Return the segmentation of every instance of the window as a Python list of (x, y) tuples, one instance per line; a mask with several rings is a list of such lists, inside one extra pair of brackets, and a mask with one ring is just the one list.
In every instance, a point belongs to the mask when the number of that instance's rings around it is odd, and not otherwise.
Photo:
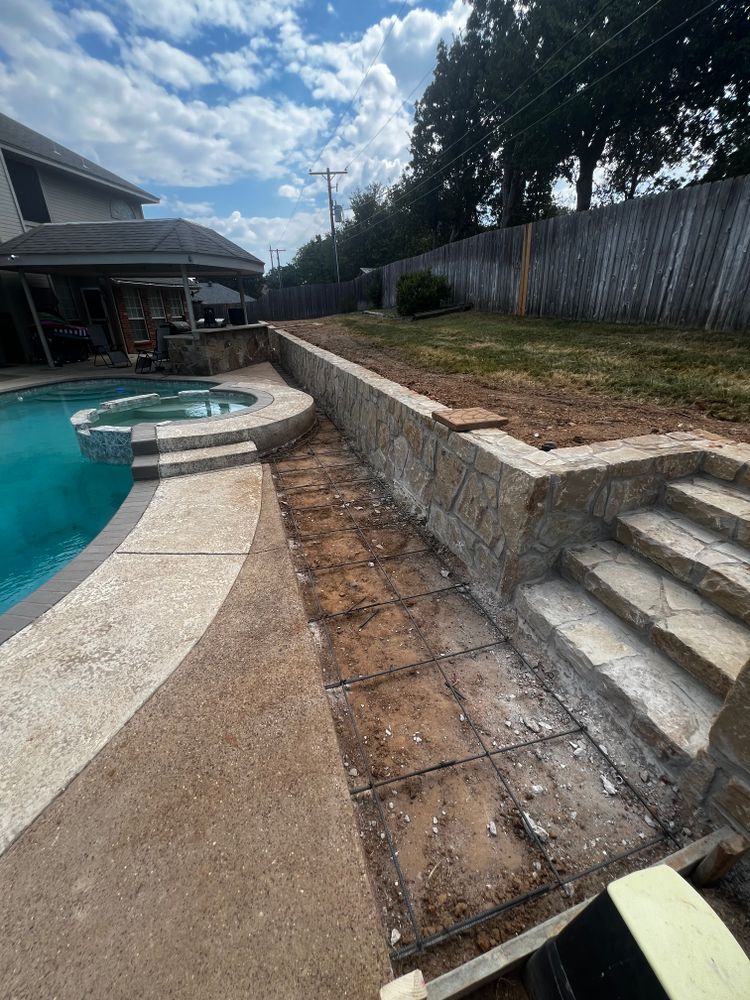
[(149, 288), (146, 292), (146, 297), (149, 310), (152, 318), (157, 322), (166, 320), (166, 314), (160, 291), (155, 288)]
[(150, 340), (139, 293), (136, 287), (122, 285), (125, 312), (130, 328), (132, 336), (134, 341), (145, 341)]
[(18, 204), (24, 221), (40, 223), (47, 223), (51, 221), (36, 167), (26, 163), (7, 158), (6, 163)]
[(185, 307), (182, 293), (176, 289), (174, 290), (169, 290), (165, 292), (165, 297), (169, 319), (182, 319), (185, 313)]

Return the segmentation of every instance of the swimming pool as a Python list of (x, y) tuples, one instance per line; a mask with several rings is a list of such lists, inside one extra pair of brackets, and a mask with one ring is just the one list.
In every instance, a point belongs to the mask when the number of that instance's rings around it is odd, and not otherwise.
[(0, 394), (0, 613), (6, 611), (48, 579), (79, 553), (107, 523), (127, 495), (133, 482), (130, 467), (93, 463), (82, 455), (69, 418), (77, 411), (117, 397), (149, 392), (170, 396), (183, 389), (208, 388), (217, 383), (108, 378), (56, 384), (15, 393)]

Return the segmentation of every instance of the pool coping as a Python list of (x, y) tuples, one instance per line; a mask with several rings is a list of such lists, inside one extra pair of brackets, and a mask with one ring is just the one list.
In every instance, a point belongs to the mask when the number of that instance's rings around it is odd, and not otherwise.
[[(0, 645), (27, 626), (31, 624), (73, 590), (93, 572), (122, 544), (145, 512), (159, 484), (158, 480), (151, 481), (134, 480), (126, 497), (107, 523), (85, 548), (27, 596), (0, 615)], [(93, 378), (88, 375), (70, 378), (62, 377), (58, 380), (48, 380), (25, 386), (20, 390), (16, 387), (0, 387), (0, 396), (70, 382), (98, 381), (107, 378), (116, 378), (109, 373)], [(186, 377), (185, 381), (206, 382), (206, 378)], [(135, 378), (135, 374), (123, 377)]]
[(83, 550), (29, 595), (0, 615), (0, 645), (33, 622), (71, 592), (93, 572), (121, 545), (138, 522), (151, 501), (159, 484), (159, 480), (149, 481), (134, 481), (128, 494), (108, 522)]
[[(134, 480), (126, 497), (107, 523), (85, 548), (27, 596), (0, 615), (0, 645), (34, 622), (77, 587), (123, 544), (146, 510), (162, 480), (158, 478), (137, 478), (133, 470)], [(108, 373), (92, 379), (88, 374), (78, 377), (42, 381), (22, 388), (6, 387), (0, 388), (0, 396), (70, 382), (83, 382), (115, 377)], [(202, 376), (180, 376), (179, 381), (200, 382), (213, 381), (220, 385), (234, 382), (236, 371), (223, 374), (219, 379)], [(271, 393), (259, 388), (252, 393), (259, 398), (268, 397), (260, 406), (250, 409), (256, 412), (272, 404), (276, 398)], [(194, 423), (206, 423), (215, 420), (223, 420), (238, 414), (229, 414), (221, 417), (198, 418)], [(137, 425), (154, 428), (154, 437), (158, 425)], [(168, 374), (160, 381), (170, 381)], [(136, 378), (135, 373), (125, 377)]]

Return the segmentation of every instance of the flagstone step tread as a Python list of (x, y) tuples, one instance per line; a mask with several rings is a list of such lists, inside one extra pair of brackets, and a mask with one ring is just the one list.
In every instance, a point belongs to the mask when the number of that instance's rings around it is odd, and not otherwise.
[(700, 526), (672, 511), (653, 508), (621, 515), (616, 522), (616, 536), (618, 540), (675, 577), (690, 585), (705, 597), (750, 626), (750, 550), (728, 541), (721, 535)]
[(721, 700), (691, 675), (647, 643), (580, 587), (556, 577), (543, 582), (521, 588), (517, 603), (519, 614), (535, 636), (543, 642), (552, 657), (561, 659), (576, 671), (588, 685), (600, 691), (617, 716), (617, 720), (660, 755), (678, 767), (685, 766), (707, 745), (710, 726), (721, 705)]
[(563, 572), (583, 587), (625, 622), (641, 632), (646, 639), (718, 695), (725, 696), (742, 668), (750, 661), (750, 630), (725, 614), (690, 588), (656, 569), (643, 559), (615, 541), (604, 541), (565, 551), (563, 558)]
[(258, 459), (258, 452), (255, 444), (249, 440), (225, 445), (164, 453), (159, 456), (158, 470), (160, 478), (217, 470), (252, 463)]
[(702, 526), (719, 533), (729, 540), (750, 548), (750, 493), (743, 489), (709, 477), (696, 476), (686, 480), (675, 481), (667, 484), (665, 490), (665, 503), (673, 510)]

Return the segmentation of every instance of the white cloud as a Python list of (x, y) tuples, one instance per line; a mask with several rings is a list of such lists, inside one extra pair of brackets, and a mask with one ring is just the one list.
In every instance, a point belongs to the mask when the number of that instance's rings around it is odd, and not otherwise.
[(133, 42), (126, 54), (127, 62), (148, 74), (155, 79), (171, 85), (174, 89), (187, 90), (211, 82), (212, 74), (202, 62), (190, 54), (179, 49), (162, 40), (138, 37)]
[(88, 9), (76, 9), (71, 12), (71, 19), (77, 35), (89, 33), (98, 35), (108, 41), (114, 41), (118, 36), (117, 29), (109, 17), (102, 12)]
[[(135, 23), (142, 27), (154, 29), (174, 39), (187, 39), (195, 36), (203, 24), (215, 28), (222, 27), (249, 37), (260, 31), (266, 32), (277, 27), (292, 17), (301, 0), (125, 0), (124, 4)], [(110, 0), (115, 4), (123, 0)]]
[(233, 91), (238, 93), (254, 90), (272, 74), (273, 68), (265, 63), (259, 54), (249, 46), (239, 50), (212, 54), (211, 58), (215, 77)]
[[(139, 183), (190, 187), (230, 183), (246, 177), (283, 177), (294, 163), (304, 158), (331, 116), (325, 107), (308, 107), (286, 100), (247, 95), (210, 104), (199, 100), (185, 100), (135, 66), (116, 64), (92, 57), (75, 42), (73, 26), (42, 1), (29, 6), (21, 0), (6, 0), (4, 28), (0, 40), (6, 58), (0, 64), (0, 103), (9, 114)], [(195, 70), (188, 53), (177, 53), (186, 57), (185, 67)], [(163, 75), (178, 71), (176, 62)], [(159, 42), (151, 52), (164, 53)], [(46, 37), (40, 40), (43, 25)]]
[[(55, 0), (3, 0), (3, 29), (0, 35), (0, 105), (11, 115), (144, 186), (209, 187), (257, 178), (274, 181), (276, 194), (301, 209), (290, 224), (283, 243), (292, 249), (311, 226), (326, 227), (325, 185), (306, 173), (335, 124), (339, 124), (318, 166), (342, 167), (388, 122), (340, 181), (339, 200), (345, 204), (347, 192), (370, 181), (393, 182), (408, 162), (412, 111), (400, 104), (432, 66), (438, 38), (448, 39), (464, 25), (471, 8), (459, 0), (439, 12), (414, 5), (382, 18), (360, 35), (332, 41), (315, 38), (302, 20), (310, 11), (304, 0), (90, 0), (90, 5), (64, 13)], [(216, 227), (241, 233), (244, 243), (280, 239), (287, 219), (217, 212), (201, 191), (201, 199), (173, 200), (171, 211), (205, 220), (216, 219)], [(79, 40), (92, 34), (121, 44), (109, 50), (119, 58), (95, 58)], [(390, 28), (384, 47), (350, 110), (346, 108)], [(296, 74), (305, 89), (293, 99), (283, 93), (287, 78)], [(263, 84), (276, 75), (281, 86), (263, 90)]]

